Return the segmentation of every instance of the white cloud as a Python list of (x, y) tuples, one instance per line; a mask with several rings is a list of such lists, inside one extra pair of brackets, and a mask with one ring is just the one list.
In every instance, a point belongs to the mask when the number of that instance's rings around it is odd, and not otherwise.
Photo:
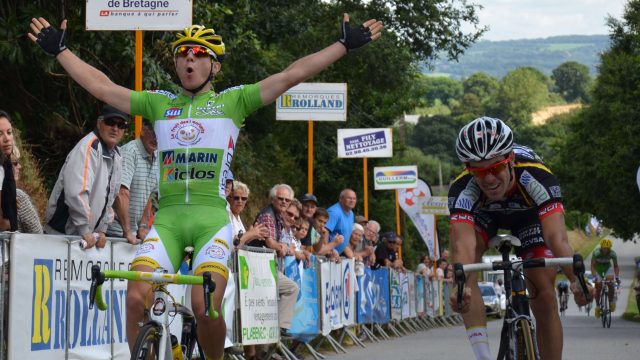
[(478, 0), (474, 2), (480, 4), (485, 8), (480, 11), (479, 16), (481, 25), (487, 25), (490, 29), (482, 38), (488, 40), (503, 40), (529, 38), (537, 38), (560, 35), (577, 35), (608, 34), (606, 19), (608, 15), (618, 18), (622, 17), (626, 0)]

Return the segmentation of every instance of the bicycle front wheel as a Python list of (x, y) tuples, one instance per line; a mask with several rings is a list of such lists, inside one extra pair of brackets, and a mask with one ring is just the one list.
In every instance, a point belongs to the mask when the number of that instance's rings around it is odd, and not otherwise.
[(601, 317), (602, 327), (605, 328), (610, 327), (610, 322), (611, 322), (610, 318), (609, 301), (607, 293), (607, 289), (603, 288), (601, 291), (601, 297), (600, 304), (601, 314), (600, 312)]
[(525, 319), (516, 320), (515, 326), (516, 344), (516, 359), (529, 360), (539, 360), (538, 352), (532, 326), (529, 320)]
[(160, 333), (157, 326), (148, 323), (141, 328), (136, 339), (133, 351), (131, 355), (131, 360), (152, 360), (158, 359), (160, 348), (159, 349)]

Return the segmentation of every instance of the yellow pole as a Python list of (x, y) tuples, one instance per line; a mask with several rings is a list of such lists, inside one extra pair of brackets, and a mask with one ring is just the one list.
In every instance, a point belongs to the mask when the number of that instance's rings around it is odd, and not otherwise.
[(368, 219), (368, 176), (367, 172), (368, 168), (368, 160), (365, 156), (363, 159), (363, 188), (364, 210), (364, 217)]
[(309, 119), (308, 124), (308, 193), (313, 193), (313, 123), (312, 119)]
[[(395, 188), (395, 193), (396, 223), (396, 232), (398, 235), (401, 234), (400, 214), (399, 197), (399, 190)], [(400, 259), (402, 259), (402, 248), (400, 247), (398, 252), (399, 254)]]
[[(142, 91), (142, 80), (143, 46), (143, 32), (140, 30), (136, 30), (135, 35), (135, 91)], [(142, 116), (135, 116), (135, 138), (139, 138), (142, 124)]]

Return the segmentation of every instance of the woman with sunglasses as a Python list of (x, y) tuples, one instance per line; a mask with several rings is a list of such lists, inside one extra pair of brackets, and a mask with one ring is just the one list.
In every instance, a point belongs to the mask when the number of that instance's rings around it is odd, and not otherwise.
[(18, 230), (17, 208), (16, 195), (16, 183), (13, 172), (13, 168), (11, 160), (11, 156), (14, 146), (14, 139), (11, 118), (7, 112), (0, 110), (0, 205), (0, 231), (14, 231)]
[[(535, 153), (529, 148), (514, 144), (512, 131), (502, 120), (482, 116), (461, 128), (456, 143), (456, 153), (466, 168), (455, 180), (449, 190), (450, 230), (454, 261), (463, 264), (479, 262), (488, 245), (488, 240), (497, 234), (499, 229), (509, 230), (522, 241), (522, 245), (517, 254), (524, 259), (543, 257), (564, 257), (573, 255), (566, 232), (560, 187), (556, 177)], [(555, 268), (525, 269), (532, 310), (537, 322), (537, 335), (542, 359), (562, 359), (562, 327), (558, 314), (554, 283), (556, 274)], [(477, 273), (467, 277), (461, 312), (476, 359), (491, 359), (486, 329), (486, 319), (482, 298), (477, 283)], [(570, 267), (563, 271), (571, 282), (571, 288), (578, 304), (586, 302), (575, 284), (576, 279)], [(458, 309), (454, 288), (450, 301), (454, 309)]]
[(268, 236), (268, 230), (264, 224), (259, 223), (251, 226), (249, 230), (246, 230), (241, 218), (241, 214), (245, 208), (250, 195), (250, 191), (248, 187), (245, 183), (235, 180), (233, 182), (233, 189), (228, 198), (231, 213), (230, 216), (233, 229), (234, 239), (238, 240), (233, 242), (238, 244), (236, 246), (242, 246), (255, 239), (260, 239)]
[[(26, 192), (17, 187), (16, 192), (17, 218), (18, 222), (18, 231), (23, 233), (42, 234), (43, 230), (39, 215), (32, 202), (30, 197)], [(21, 154), (17, 146), (15, 146), (11, 155), (11, 159), (15, 181), (19, 185), (21, 178), (20, 175), (20, 171), (22, 167), (20, 163)]]
[[(230, 168), (237, 137), (246, 117), (261, 107), (273, 102), (288, 89), (317, 74), (350, 52), (380, 38), (383, 23), (372, 19), (357, 27), (350, 27), (348, 14), (344, 14), (342, 24), (342, 36), (334, 43), (293, 63), (281, 72), (253, 84), (234, 87), (221, 92), (215, 91), (211, 80), (220, 72), (225, 53), (225, 45), (221, 38), (213, 29), (195, 24), (179, 33), (171, 46), (176, 71), (182, 90), (179, 95), (164, 91), (135, 92), (114, 83), (103, 73), (82, 60), (65, 46), (66, 19), (62, 22), (61, 30), (55, 29), (43, 18), (32, 19), (28, 36), (46, 52), (55, 57), (75, 81), (97, 98), (129, 114), (142, 116), (152, 120), (158, 139), (160, 181), (159, 185), (160, 207), (147, 237), (160, 238), (160, 245), (154, 251), (135, 258), (132, 264), (133, 270), (151, 271), (158, 266), (175, 273), (182, 258), (181, 249), (188, 245), (194, 246), (194, 274), (202, 274), (207, 268), (217, 285), (214, 297), (214, 306), (219, 312), (228, 275), (227, 260), (233, 235), (226, 208), (224, 185), (225, 174)], [(194, 286), (192, 295), (193, 309), (197, 315), (199, 339), (208, 339), (202, 344), (207, 357), (218, 359), (222, 356), (225, 328), (223, 319), (212, 320), (204, 317), (204, 304), (201, 287)], [(130, 282), (127, 294), (127, 338), (136, 339), (150, 286), (141, 282)], [(222, 258), (209, 255), (217, 252), (206, 251), (216, 238), (227, 242)]]

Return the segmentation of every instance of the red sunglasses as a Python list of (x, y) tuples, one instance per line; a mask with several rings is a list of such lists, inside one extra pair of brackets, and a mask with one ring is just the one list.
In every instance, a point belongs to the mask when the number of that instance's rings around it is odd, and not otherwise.
[(215, 53), (209, 49), (203, 46), (197, 45), (182, 45), (175, 48), (174, 55), (185, 57), (188, 55), (189, 51), (191, 51), (195, 57), (207, 57), (211, 56), (215, 58)]
[(475, 177), (482, 178), (486, 177), (489, 174), (496, 175), (506, 169), (509, 162), (514, 158), (511, 154), (506, 158), (498, 162), (482, 168), (474, 167), (467, 167), (466, 169), (469, 173)]

